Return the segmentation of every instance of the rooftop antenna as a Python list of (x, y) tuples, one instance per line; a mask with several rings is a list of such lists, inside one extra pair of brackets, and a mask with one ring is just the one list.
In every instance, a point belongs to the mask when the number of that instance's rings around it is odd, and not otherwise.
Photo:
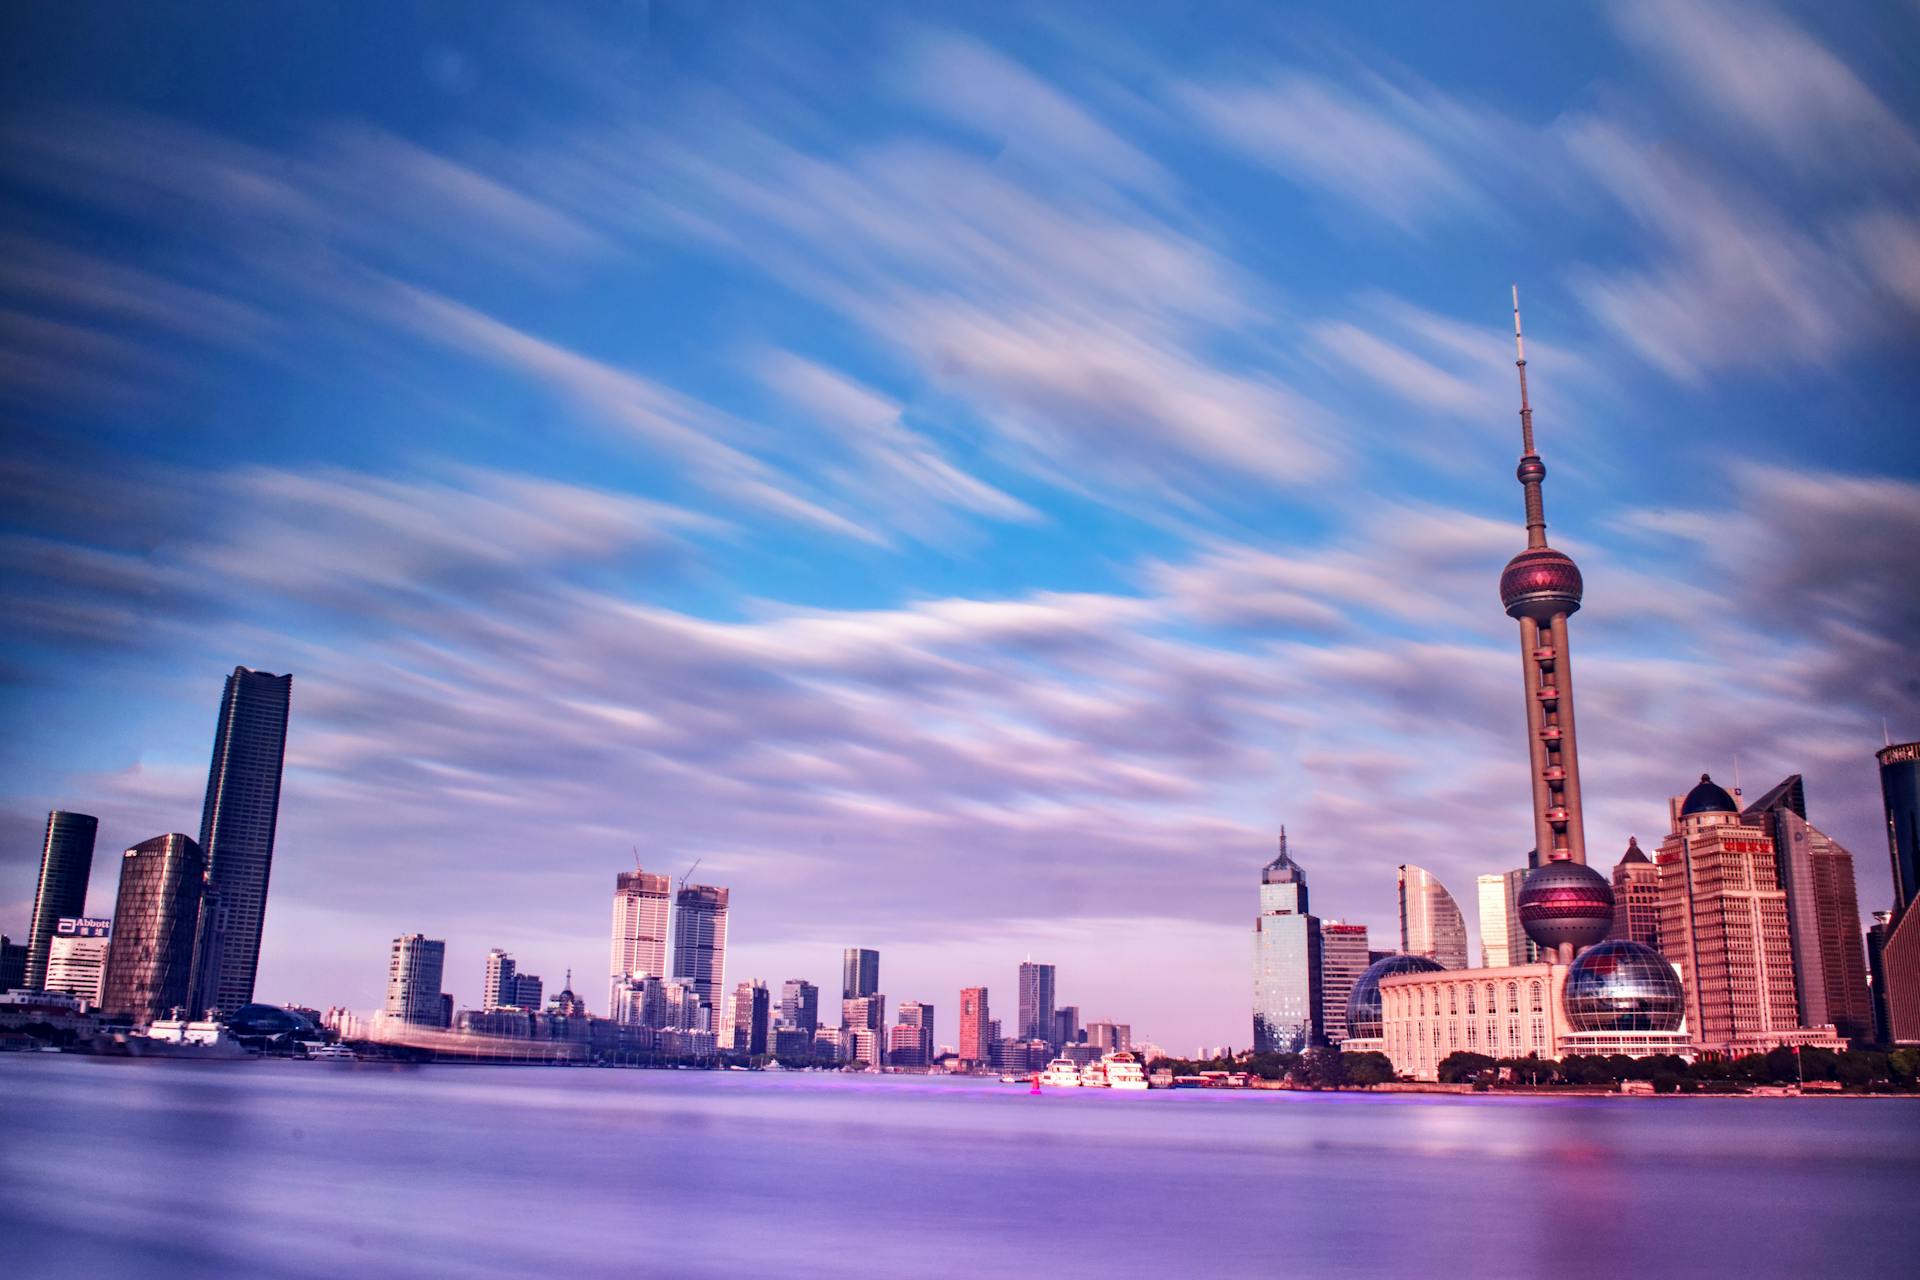
[(1734, 783), (1733, 794), (1737, 797), (1742, 795), (1742, 790), (1740, 784), (1740, 780), (1738, 756), (1736, 751), (1733, 756), (1733, 763)]
[(1521, 400), (1520, 414), (1523, 431), (1523, 453), (1530, 455), (1535, 452), (1526, 370), (1527, 363), (1524, 351), (1524, 341), (1517, 292), (1517, 282), (1511, 286), (1516, 347), (1516, 366), (1518, 371)]
[(1887, 718), (1883, 716), (1883, 737), (1885, 746), (1892, 746), (1890, 732)]
[(1546, 548), (1544, 506), (1540, 486), (1547, 472), (1536, 451), (1526, 371), (1527, 366), (1516, 283), (1511, 288), (1512, 294), (1517, 366), (1521, 403), (1519, 411), (1523, 436), (1523, 451), (1515, 476), (1523, 485), (1529, 549)]

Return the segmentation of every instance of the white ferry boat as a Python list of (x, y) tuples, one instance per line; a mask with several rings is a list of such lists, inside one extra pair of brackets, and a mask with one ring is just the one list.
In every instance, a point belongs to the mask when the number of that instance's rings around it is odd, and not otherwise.
[(322, 1061), (357, 1061), (357, 1055), (354, 1050), (343, 1044), (334, 1043), (328, 1044), (309, 1044), (306, 1050), (308, 1059)]
[(1039, 1083), (1044, 1086), (1059, 1087), (1078, 1087), (1082, 1082), (1077, 1064), (1066, 1058), (1057, 1058), (1049, 1062), (1039, 1077)]
[(1105, 1055), (1102, 1060), (1108, 1087), (1116, 1089), (1144, 1091), (1149, 1088), (1149, 1082), (1141, 1064), (1135, 1055), (1125, 1050)]
[(1081, 1087), (1092, 1087), (1101, 1088), (1108, 1087), (1107, 1064), (1102, 1060), (1087, 1063), (1079, 1069), (1079, 1083)]
[(131, 1056), (144, 1057), (187, 1058), (205, 1060), (240, 1060), (250, 1056), (219, 1022), (211, 1020), (190, 1021), (179, 1018), (153, 1021), (144, 1034), (135, 1031), (126, 1037), (125, 1048)]

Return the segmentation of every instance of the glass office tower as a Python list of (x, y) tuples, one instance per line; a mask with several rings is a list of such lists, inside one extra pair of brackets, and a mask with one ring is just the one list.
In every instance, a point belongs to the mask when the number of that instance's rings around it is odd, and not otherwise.
[(1283, 828), (1277, 857), (1263, 869), (1255, 937), (1253, 1035), (1256, 1052), (1299, 1052), (1325, 1041), (1322, 1002), (1322, 937), (1319, 921), (1308, 913), (1308, 889), (1304, 873), (1290, 858)]
[(199, 840), (208, 865), (209, 961), (198, 982), (198, 1006), (232, 1011), (252, 1002), (277, 821), (292, 678), (238, 667), (227, 678), (216, 732)]

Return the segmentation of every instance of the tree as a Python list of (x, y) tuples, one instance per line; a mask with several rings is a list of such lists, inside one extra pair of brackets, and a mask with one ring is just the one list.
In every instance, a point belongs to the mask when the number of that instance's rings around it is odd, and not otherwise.
[(1303, 1060), (1303, 1072), (1308, 1083), (1315, 1089), (1338, 1089), (1348, 1081), (1344, 1056), (1337, 1047), (1320, 1046), (1308, 1050)]
[(1441, 1061), (1437, 1070), (1438, 1079), (1445, 1083), (1466, 1083), (1494, 1070), (1498, 1064), (1492, 1057), (1465, 1051), (1455, 1051)]
[(1350, 1086), (1368, 1087), (1393, 1081), (1397, 1076), (1386, 1054), (1375, 1051), (1343, 1054), (1346, 1080)]

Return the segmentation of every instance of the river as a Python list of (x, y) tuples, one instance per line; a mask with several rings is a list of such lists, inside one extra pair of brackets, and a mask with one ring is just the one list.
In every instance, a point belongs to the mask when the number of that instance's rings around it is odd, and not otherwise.
[(1893, 1099), (1554, 1098), (1282, 1093), (1057, 1091), (1042, 1095), (984, 1080), (795, 1074), (253, 1062), (207, 1064), (12, 1054), (0, 1058), (0, 1247), (8, 1276), (493, 1276), (818, 1277), (1563, 1276), (1912, 1274), (1920, 1255), (1920, 1101)]

